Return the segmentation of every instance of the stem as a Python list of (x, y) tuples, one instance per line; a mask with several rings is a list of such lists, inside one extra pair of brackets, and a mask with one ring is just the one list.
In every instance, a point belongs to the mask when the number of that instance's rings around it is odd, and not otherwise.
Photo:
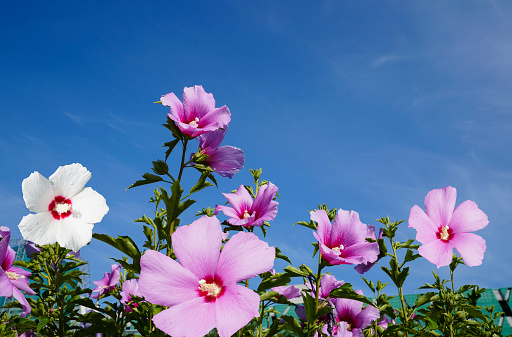
[(450, 267), (451, 284), (452, 286), (452, 292), (455, 293), (454, 288), (454, 280), (453, 275), (453, 271)]
[(260, 314), (258, 330), (258, 337), (263, 337), (263, 326), (262, 328), (264, 312), (265, 306), (263, 302), (262, 302), (261, 306), (261, 310)]
[[(404, 320), (403, 324), (407, 326), (408, 321), (408, 317), (403, 292), (402, 286), (396, 288), (398, 288), (398, 289), (401, 302), (403, 311)], [(393, 254), (392, 258), (394, 258), (397, 264), (397, 266), (399, 266), (396, 251), (396, 249), (393, 243), (393, 239), (391, 237), (389, 238), (391, 246), (393, 250)], [(409, 337), (409, 335), (408, 331), (405, 331), (406, 336)], [(398, 267), (398, 271), (400, 271), (400, 267)]]
[(183, 142), (183, 149), (181, 161), (180, 169), (177, 181), (181, 181), (182, 174), (185, 166), (185, 158), (187, 147), (188, 139), (185, 139)]
[[(315, 299), (315, 314), (318, 312), (319, 308), (319, 298), (320, 288), (321, 272), (323, 267), (322, 260), (322, 256), (323, 255), (319, 254), (319, 260), (317, 274), (316, 280)], [(308, 335), (309, 333), (309, 323), (308, 325)], [(320, 329), (318, 332), (320, 336)]]

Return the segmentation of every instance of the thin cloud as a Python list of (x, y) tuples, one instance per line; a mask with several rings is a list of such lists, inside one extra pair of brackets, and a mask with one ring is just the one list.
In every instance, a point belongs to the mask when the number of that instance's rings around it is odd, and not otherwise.
[(378, 57), (378, 58), (373, 61), (372, 60), (371, 66), (375, 68), (382, 66), (387, 63), (400, 59), (401, 57), (391, 54), (390, 55), (386, 55)]

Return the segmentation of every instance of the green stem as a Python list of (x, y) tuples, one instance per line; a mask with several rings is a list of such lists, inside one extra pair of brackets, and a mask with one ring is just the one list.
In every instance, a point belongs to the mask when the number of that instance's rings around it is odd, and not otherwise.
[[(316, 279), (315, 299), (315, 314), (318, 313), (319, 307), (319, 297), (321, 282), (320, 283), (321, 277), (321, 273), (323, 266), (322, 260), (322, 256), (323, 255), (319, 254), (319, 260)], [(309, 333), (309, 324), (308, 326), (308, 335)], [(320, 336), (320, 331), (318, 331), (318, 332)]]
[[(406, 306), (404, 297), (403, 293), (403, 289), (401, 285), (400, 287), (397, 286), (402, 306), (404, 320), (403, 325), (407, 326), (408, 320), (409, 318), (407, 314)], [(393, 250), (393, 254), (392, 258), (394, 258), (396, 262), (396, 265), (399, 266), (398, 260), (396, 252), (396, 249), (393, 243), (393, 239), (391, 237), (389, 238), (391, 246)], [(409, 337), (409, 335), (408, 331), (405, 331), (406, 336)], [(399, 273), (400, 271), (400, 267), (398, 271)]]
[(451, 284), (452, 286), (452, 292), (455, 293), (454, 288), (454, 282), (453, 271), (450, 267)]
[(265, 306), (263, 302), (262, 302), (261, 306), (261, 310), (260, 314), (258, 330), (258, 337), (263, 337), (263, 326), (262, 328), (263, 323), (263, 319)]
[(187, 147), (188, 139), (185, 139), (183, 142), (183, 148), (181, 162), (180, 169), (177, 181), (181, 181), (182, 174), (185, 166), (185, 158)]

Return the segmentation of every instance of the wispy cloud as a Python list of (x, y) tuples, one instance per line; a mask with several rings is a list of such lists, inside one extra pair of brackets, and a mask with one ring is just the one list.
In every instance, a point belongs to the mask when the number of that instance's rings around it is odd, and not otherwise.
[(375, 68), (382, 66), (387, 63), (401, 59), (402, 58), (398, 56), (393, 54), (388, 54), (390, 55), (384, 55), (377, 58), (372, 61), (371, 66)]

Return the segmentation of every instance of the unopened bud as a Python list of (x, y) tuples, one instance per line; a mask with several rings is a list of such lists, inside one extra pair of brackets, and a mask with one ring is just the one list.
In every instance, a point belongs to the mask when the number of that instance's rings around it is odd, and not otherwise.
[(160, 175), (164, 175), (167, 174), (169, 169), (167, 164), (163, 161), (162, 160), (152, 161), (153, 165), (153, 170), (156, 174)]

